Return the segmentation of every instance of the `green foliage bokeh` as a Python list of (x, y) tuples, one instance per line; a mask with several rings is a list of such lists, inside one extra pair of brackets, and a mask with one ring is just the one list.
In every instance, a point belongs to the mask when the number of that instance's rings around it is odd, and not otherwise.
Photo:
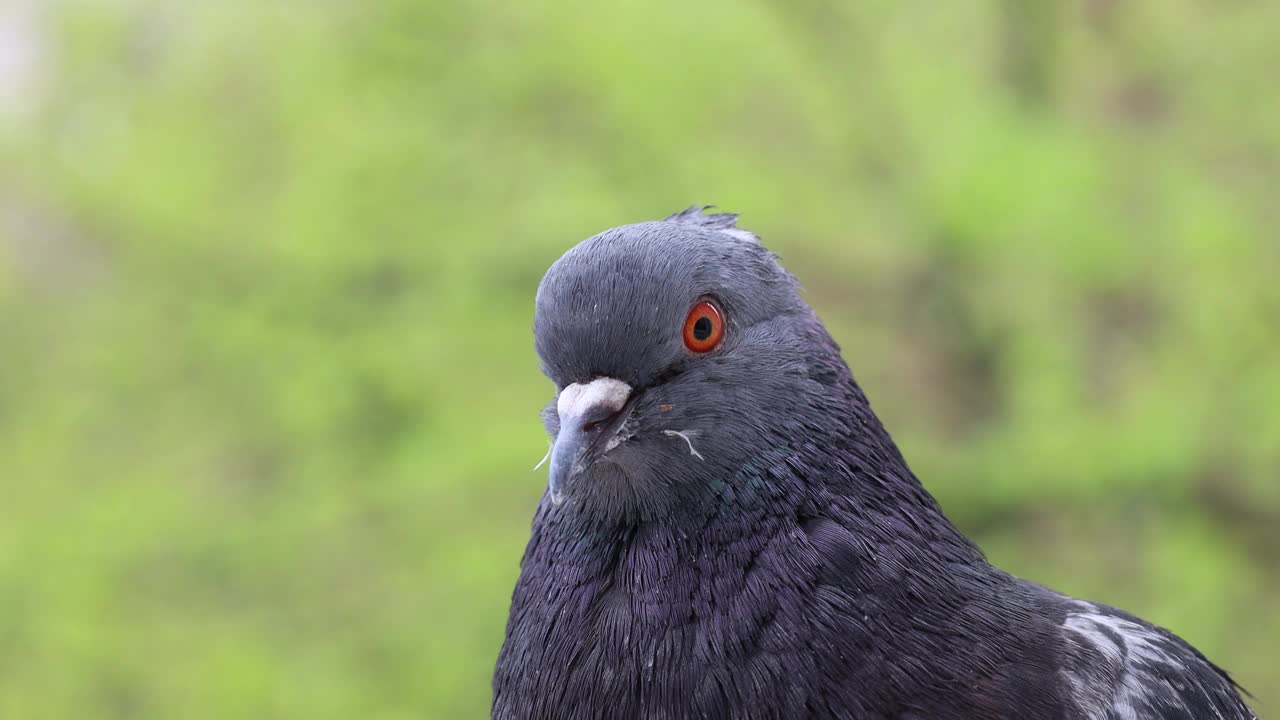
[(738, 212), (799, 277), (906, 456), (952, 517), (1000, 566), (1058, 589), (1120, 606), (1178, 631), (1253, 690), (1260, 716), (1280, 712), (1280, 158), (1277, 3), (1086, 2), (666, 2), (458, 3), (416, 0), (299, 3), (22, 0), (0, 14), (14, 61), (1, 64), (0, 131), (0, 718), (481, 718), (518, 562), (546, 475), (529, 471), (547, 447), (536, 413), (554, 390), (539, 374), (529, 327), (540, 273), (567, 247), (598, 230), (707, 202)]

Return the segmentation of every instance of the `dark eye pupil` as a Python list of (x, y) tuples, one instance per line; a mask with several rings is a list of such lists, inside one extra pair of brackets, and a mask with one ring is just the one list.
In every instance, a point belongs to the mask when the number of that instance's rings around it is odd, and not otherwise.
[(695, 323), (693, 329), (693, 335), (698, 340), (705, 340), (711, 336), (713, 328), (712, 322), (709, 318), (704, 316), (699, 318)]

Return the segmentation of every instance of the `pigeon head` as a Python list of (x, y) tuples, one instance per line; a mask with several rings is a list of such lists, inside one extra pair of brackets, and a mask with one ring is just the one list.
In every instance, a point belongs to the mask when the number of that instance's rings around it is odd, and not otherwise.
[(797, 441), (820, 432), (818, 421), (838, 403), (831, 386), (850, 377), (835, 345), (800, 296), (794, 280), (754, 235), (735, 226), (735, 215), (711, 214), (692, 208), (661, 221), (629, 225), (605, 231), (574, 246), (551, 267), (538, 287), (534, 336), (544, 372), (556, 385), (558, 394), (543, 416), (552, 439), (548, 496), (555, 505), (571, 504), (584, 513), (608, 519), (643, 520), (704, 506), (747, 468), (775, 460)]

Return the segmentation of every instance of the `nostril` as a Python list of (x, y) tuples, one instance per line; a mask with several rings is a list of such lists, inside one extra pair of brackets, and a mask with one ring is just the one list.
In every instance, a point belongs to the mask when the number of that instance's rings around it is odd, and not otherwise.
[(602, 429), (608, 425), (617, 418), (618, 413), (612, 413), (606, 416), (584, 422), (582, 426), (582, 431), (586, 433), (594, 432)]
[(583, 432), (588, 433), (596, 431), (600, 429), (617, 417), (618, 411), (612, 408), (606, 407), (597, 407), (588, 412), (582, 419), (582, 423), (581, 428)]

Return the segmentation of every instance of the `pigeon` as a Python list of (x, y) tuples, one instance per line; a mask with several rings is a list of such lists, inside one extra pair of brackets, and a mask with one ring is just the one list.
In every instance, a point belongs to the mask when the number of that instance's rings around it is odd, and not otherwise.
[(1230, 676), (1173, 633), (1118, 609), (1068, 596), (1000, 571), (945, 517), (878, 420), (828, 332), (799, 292), (797, 282), (737, 217), (695, 206), (664, 219), (609, 229), (576, 245), (551, 266), (537, 289), (533, 335), (543, 372), (558, 389), (542, 418), (551, 439), (548, 487), (536, 509), (493, 678), (491, 716), (497, 720), (821, 718), (963, 720), (1238, 720), (1255, 718)]

